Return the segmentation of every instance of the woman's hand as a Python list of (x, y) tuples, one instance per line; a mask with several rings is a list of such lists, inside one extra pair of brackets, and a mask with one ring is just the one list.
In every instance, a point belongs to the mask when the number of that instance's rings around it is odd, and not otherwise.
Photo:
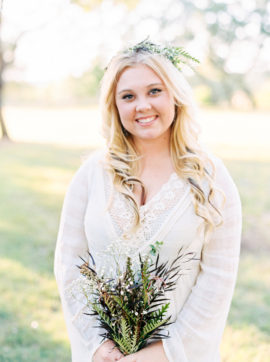
[(93, 362), (111, 362), (118, 361), (124, 356), (115, 345), (112, 341), (108, 340), (107, 340), (98, 348), (93, 357)]
[(163, 346), (162, 341), (152, 343), (148, 346), (137, 352), (128, 356), (124, 357), (119, 360), (119, 362), (168, 362)]

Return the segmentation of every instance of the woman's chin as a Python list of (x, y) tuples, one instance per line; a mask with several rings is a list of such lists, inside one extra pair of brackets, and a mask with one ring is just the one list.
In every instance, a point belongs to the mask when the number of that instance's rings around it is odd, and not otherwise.
[(154, 133), (155, 132), (148, 132), (147, 134), (145, 133), (141, 135), (137, 135), (139, 134), (133, 136), (133, 138), (136, 142), (136, 140), (140, 142), (147, 142), (154, 141), (160, 139), (160, 138), (162, 135)]

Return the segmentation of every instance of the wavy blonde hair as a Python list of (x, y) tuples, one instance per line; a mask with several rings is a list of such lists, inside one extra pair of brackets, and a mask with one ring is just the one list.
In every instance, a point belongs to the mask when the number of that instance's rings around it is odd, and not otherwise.
[[(140, 184), (144, 193), (144, 186), (138, 177), (139, 171), (139, 155), (136, 149), (131, 135), (126, 133), (121, 123), (115, 100), (116, 85), (124, 70), (137, 64), (143, 64), (148, 66), (158, 75), (174, 98), (175, 102), (175, 119), (171, 126), (170, 145), (171, 156), (176, 173), (190, 184), (196, 214), (204, 219), (206, 228), (205, 229), (206, 234), (222, 222), (220, 210), (214, 205), (214, 196), (216, 189), (214, 185), (215, 171), (214, 165), (200, 147), (198, 141), (198, 128), (195, 120), (196, 109), (191, 88), (179, 70), (167, 59), (163, 56), (142, 51), (130, 54), (126, 53), (120, 53), (113, 58), (107, 68), (102, 81), (100, 101), (103, 123), (103, 131), (107, 144), (106, 167), (112, 175), (114, 187), (128, 199), (135, 212), (135, 229), (140, 223), (139, 209), (133, 193), (134, 184)], [(207, 191), (203, 185), (206, 180), (208, 184)]]

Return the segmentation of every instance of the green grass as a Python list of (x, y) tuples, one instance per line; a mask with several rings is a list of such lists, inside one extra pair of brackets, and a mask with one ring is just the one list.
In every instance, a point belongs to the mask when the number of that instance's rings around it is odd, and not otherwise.
[(26, 144), (5, 143), (0, 145), (0, 178), (1, 182), (0, 193), (1, 204), (0, 209), (0, 296), (0, 361), (66, 361), (70, 360), (69, 346), (68, 341), (53, 273), (53, 256), (61, 206), (67, 184), (80, 161), (80, 157), (85, 154), (83, 150), (66, 149), (53, 146), (46, 146)]
[[(87, 154), (89, 150), (44, 145), (16, 143), (1, 143), (0, 148), (0, 260), (0, 347), (0, 361), (23, 361), (27, 362), (46, 361), (70, 361), (69, 345), (57, 290), (53, 274), (53, 256), (61, 206), (67, 184), (80, 163), (81, 157)], [(268, 256), (270, 251), (269, 227), (270, 223), (270, 192), (266, 193), (270, 178), (270, 162), (226, 160), (227, 165), (239, 189), (243, 203), (244, 225), (242, 254), (237, 285), (222, 345), (223, 362), (270, 362), (270, 264)]]

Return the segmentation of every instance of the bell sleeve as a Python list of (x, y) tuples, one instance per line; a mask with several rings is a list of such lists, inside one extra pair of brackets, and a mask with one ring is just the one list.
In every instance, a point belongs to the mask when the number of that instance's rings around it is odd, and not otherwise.
[(99, 329), (93, 328), (97, 323), (94, 317), (85, 315), (86, 309), (83, 295), (77, 294), (76, 299), (70, 295), (70, 287), (73, 281), (80, 277), (80, 271), (76, 266), (82, 263), (80, 256), (87, 260), (88, 256), (87, 252), (88, 248), (84, 225), (84, 218), (89, 196), (91, 192), (89, 186), (91, 183), (91, 190), (94, 186), (91, 179), (94, 165), (90, 158), (82, 165), (76, 173), (71, 182), (66, 193), (62, 210), (54, 260), (54, 271), (62, 304), (63, 312), (71, 345), (72, 357), (73, 362), (90, 362), (94, 353), (100, 344), (101, 338), (99, 335)]
[(200, 270), (196, 282), (182, 308), (178, 314), (175, 323), (171, 324), (168, 329), (170, 334), (170, 338), (163, 340), (163, 346), (169, 362), (216, 362), (220, 361), (219, 348), (228, 315), (231, 302), (236, 281), (239, 259), (241, 234), (241, 204), (238, 192), (227, 170), (220, 160), (216, 162), (216, 185), (225, 192), (226, 202), (222, 211), (223, 219), (223, 224), (213, 231), (209, 241), (203, 245), (200, 264)]

